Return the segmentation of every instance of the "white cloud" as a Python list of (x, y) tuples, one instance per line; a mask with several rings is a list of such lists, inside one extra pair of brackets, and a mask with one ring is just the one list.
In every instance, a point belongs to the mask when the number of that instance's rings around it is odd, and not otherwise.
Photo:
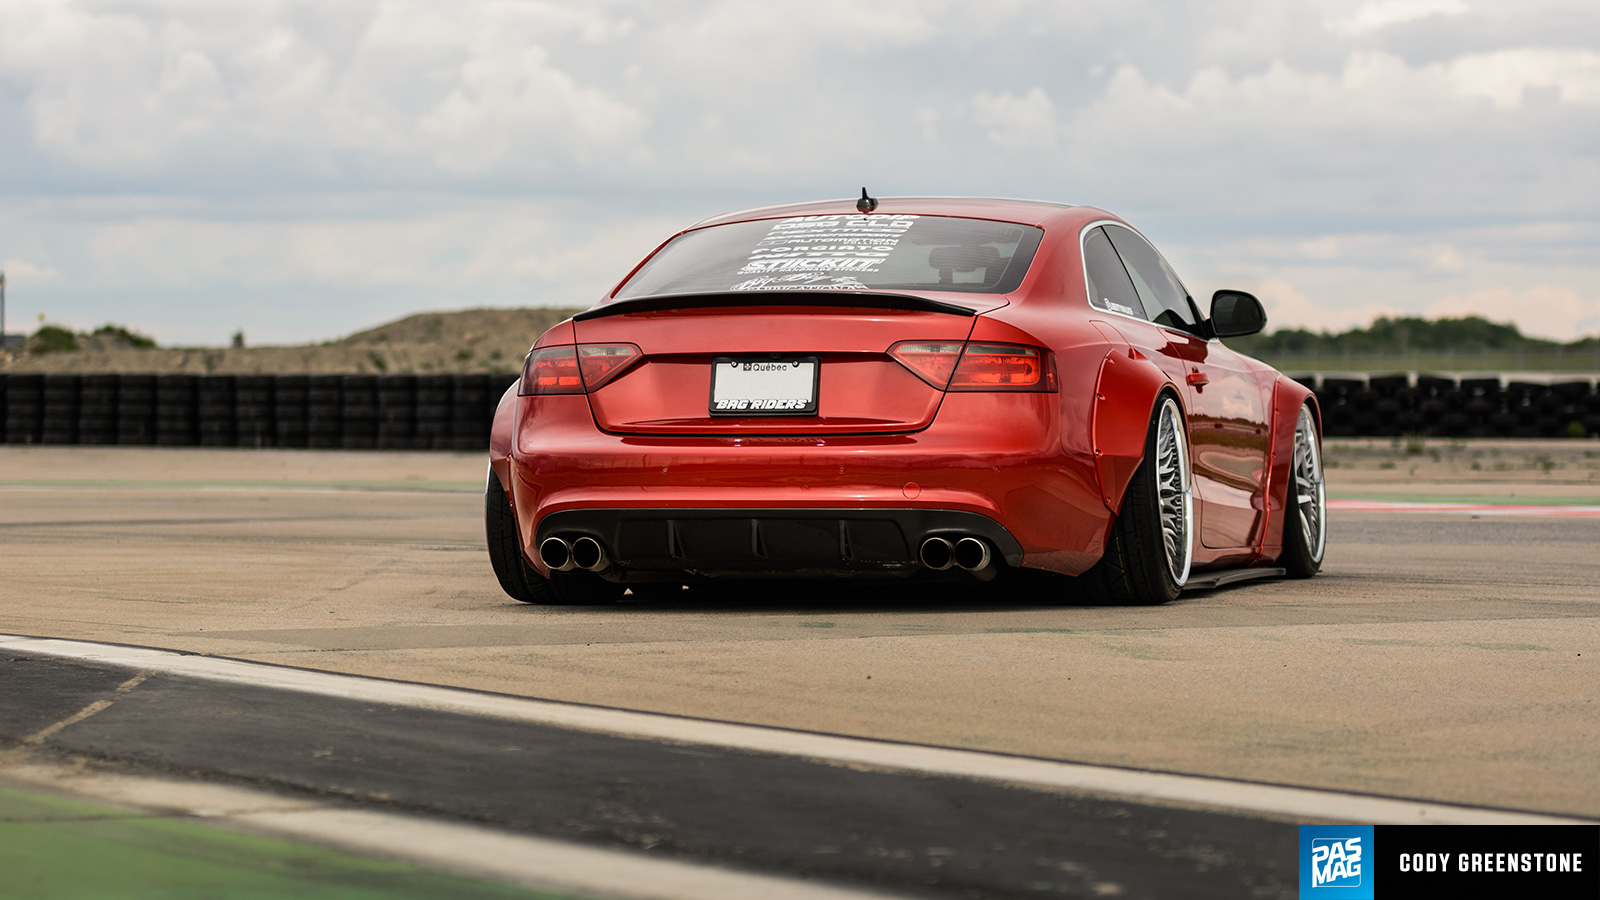
[(1054, 103), (1043, 88), (1036, 86), (1021, 96), (1010, 93), (978, 93), (973, 100), (974, 116), (990, 141), (1003, 148), (1014, 150), (1023, 149), (1036, 152), (1050, 152), (1056, 149), (1059, 129)]
[(1461, 96), (1487, 98), (1499, 109), (1512, 109), (1522, 106), (1530, 93), (1542, 88), (1549, 89), (1560, 102), (1591, 106), (1600, 105), (1600, 51), (1566, 48), (1516, 48), (1481, 54), (1467, 55), (1440, 66)]
[(1539, 285), (1522, 289), (1494, 288), (1441, 297), (1426, 307), (1425, 314), (1430, 317), (1460, 317), (1474, 315), (1501, 322), (1514, 320), (1525, 335), (1569, 342), (1576, 335), (1600, 331), (1600, 297), (1586, 298), (1570, 287)]
[(649, 120), (642, 111), (603, 88), (584, 83), (552, 62), (546, 47), (601, 44), (628, 34), (630, 23), (584, 7), (490, 2), (448, 6), (377, 0), (344, 4), (332, 12), (285, 1), (240, 7), (226, 19), (153, 3), (142, 17), (126, 9), (22, 0), (0, 18), (0, 75), (31, 84), (28, 112), (40, 150), (89, 172), (126, 175), (182, 167), (225, 170), (255, 164), (333, 177), (372, 168), (405, 182), (408, 170), (426, 181), (432, 173), (480, 175), (587, 165), (598, 156), (627, 155)]
[(1468, 12), (1468, 7), (1464, 0), (1369, 0), (1358, 7), (1347, 18), (1337, 19), (1332, 22), (1334, 29), (1344, 34), (1358, 35), (1435, 16), (1457, 16)]
[(6, 275), (13, 291), (19, 283), (31, 285), (56, 279), (60, 274), (55, 268), (37, 264), (25, 259), (11, 258), (0, 263), (0, 272)]
[[(1095, 203), (1179, 235), (1162, 248), (1229, 286), (1266, 285), (1276, 321), (1339, 328), (1377, 312), (1420, 311), (1436, 299), (1537, 284), (1600, 297), (1596, 107), (1600, 104), (1600, 24), (1551, 36), (1513, 0), (1145, 0), (1083, 5), (1034, 0), (820, 0), (802, 5), (709, 0), (459, 0), (266, 0), (238, 5), (188, 0), (9, 0), (0, 10), (0, 255), (50, 270), (49, 296), (95, 309), (149, 302), (153, 321), (201, 320), (213, 310), (178, 310), (185, 297), (275, 296), (291, 307), (328, 295), (363, 316), (390, 303), (449, 304), (456, 288), (484, 303), (594, 294), (673, 228), (717, 210), (848, 193), (867, 183), (876, 194), (993, 194)], [(1548, 328), (1585, 327), (1583, 308), (1549, 318)]]
[(1255, 286), (1255, 292), (1267, 311), (1268, 327), (1272, 331), (1296, 328), (1312, 331), (1340, 331), (1367, 325), (1379, 316), (1392, 316), (1404, 314), (1399, 308), (1379, 303), (1365, 303), (1358, 306), (1334, 308), (1316, 301), (1285, 280), (1269, 280)]

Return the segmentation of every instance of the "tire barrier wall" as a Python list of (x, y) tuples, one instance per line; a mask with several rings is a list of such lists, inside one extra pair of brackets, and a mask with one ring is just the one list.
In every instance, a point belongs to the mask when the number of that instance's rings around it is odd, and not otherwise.
[(1600, 395), (1593, 380), (1582, 379), (1548, 382), (1505, 380), (1498, 376), (1453, 378), (1430, 375), (1394, 375), (1303, 377), (1295, 379), (1316, 391), (1327, 436), (1391, 436), (1548, 438), (1600, 436)]
[(11, 444), (71, 444), (486, 450), (495, 406), (516, 375), (274, 376), (0, 374), (0, 441)]
[[(0, 374), (0, 441), (16, 444), (82, 444), (484, 450), (493, 410), (515, 375), (259, 376)], [(1327, 436), (1544, 437), (1600, 437), (1600, 396), (1592, 379), (1548, 383), (1503, 379), (1497, 376), (1461, 378), (1397, 375), (1297, 377), (1317, 393)]]

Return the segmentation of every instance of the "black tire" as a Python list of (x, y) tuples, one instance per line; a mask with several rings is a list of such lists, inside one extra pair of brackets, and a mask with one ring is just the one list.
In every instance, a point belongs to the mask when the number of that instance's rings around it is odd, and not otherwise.
[[(1163, 394), (1152, 413), (1143, 460), (1134, 473), (1123, 499), (1121, 511), (1112, 525), (1102, 560), (1081, 577), (1095, 602), (1128, 605), (1158, 605), (1175, 600), (1188, 576), (1194, 541), (1191, 480), (1186, 430), (1175, 398)], [(1164, 444), (1163, 456), (1158, 460), (1158, 444)], [(1172, 428), (1164, 438), (1160, 433), (1164, 427)], [(1164, 485), (1159, 483), (1164, 474), (1168, 482)]]
[(1302, 407), (1297, 420), (1286, 496), (1283, 526), (1283, 549), (1279, 562), (1290, 578), (1310, 578), (1320, 571), (1326, 546), (1327, 511), (1320, 437), (1315, 426), (1315, 419), (1308, 405)]
[(497, 579), (507, 595), (521, 602), (552, 605), (600, 605), (613, 603), (620, 599), (626, 589), (623, 585), (611, 583), (589, 572), (552, 573), (551, 579), (543, 577), (527, 563), (521, 551), (516, 519), (498, 477), (491, 470), (487, 478), (485, 502), (485, 517), (488, 554)]

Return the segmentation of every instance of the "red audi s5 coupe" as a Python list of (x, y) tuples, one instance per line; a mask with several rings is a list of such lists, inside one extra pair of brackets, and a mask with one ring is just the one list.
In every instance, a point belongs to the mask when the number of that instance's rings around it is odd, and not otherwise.
[(664, 241), (597, 304), (540, 335), (494, 417), (486, 495), (487, 546), (499, 583), (514, 599), (536, 603), (603, 603), (689, 585), (779, 579), (983, 581), (1006, 576), (1048, 600), (1147, 605), (1171, 601), (1183, 591), (1264, 575), (1309, 578), (1322, 567), (1326, 531), (1319, 409), (1309, 389), (1218, 340), (1258, 332), (1266, 325), (1261, 302), (1243, 291), (1217, 291), (1205, 315), (1160, 253), (1130, 224), (1100, 209), (1046, 202), (966, 198), (875, 198), (863, 197), (750, 210), (705, 220)]

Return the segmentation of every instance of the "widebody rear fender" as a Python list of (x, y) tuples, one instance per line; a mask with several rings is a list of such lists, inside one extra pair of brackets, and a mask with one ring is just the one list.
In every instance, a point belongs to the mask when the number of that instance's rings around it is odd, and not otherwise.
[[(1166, 374), (1152, 362), (1136, 352), (1113, 350), (1103, 360), (1096, 384), (1091, 436), (1103, 503), (1113, 513), (1119, 513), (1123, 497), (1135, 471), (1143, 459), (1151, 416), (1158, 397), (1172, 385)], [(1172, 388), (1174, 398), (1181, 398), (1180, 392)]]
[(514, 424), (516, 415), (517, 393), (517, 384), (513, 383), (507, 389), (498, 402), (491, 429), (490, 440), (490, 468), (499, 479), (507, 497), (512, 497), (512, 481), (510, 471)]
[(1320, 435), (1322, 429), (1320, 411), (1315, 396), (1308, 388), (1288, 378), (1279, 376), (1276, 380), (1272, 394), (1272, 449), (1268, 483), (1266, 489), (1266, 513), (1268, 520), (1261, 530), (1262, 542), (1257, 558), (1267, 561), (1274, 561), (1282, 551), (1288, 480), (1291, 476), (1295, 429), (1301, 405), (1308, 404)]

